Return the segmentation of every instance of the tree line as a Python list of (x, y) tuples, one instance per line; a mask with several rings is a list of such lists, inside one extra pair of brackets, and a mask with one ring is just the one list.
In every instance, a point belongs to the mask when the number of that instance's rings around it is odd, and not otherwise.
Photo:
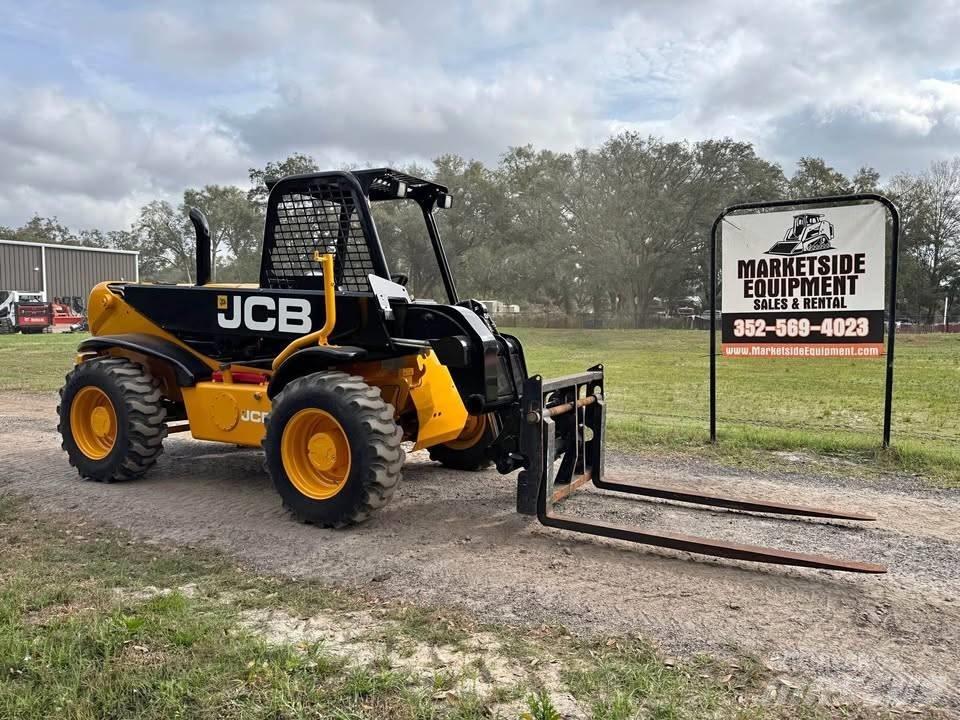
[[(875, 191), (886, 194), (898, 204), (902, 218), (898, 314), (922, 322), (939, 322), (946, 301), (960, 312), (960, 158), (934, 162), (923, 172), (898, 174), (881, 184), (879, 172), (865, 166), (849, 178), (818, 157), (802, 157), (789, 176), (780, 165), (758, 156), (752, 144), (730, 140), (669, 141), (628, 132), (613, 136), (597, 148), (564, 153), (524, 146), (509, 149), (495, 166), (444, 154), (429, 167), (405, 167), (405, 172), (430, 178), (451, 188), (455, 205), (437, 217), (461, 295), (520, 304), (522, 308), (617, 318), (642, 327), (656, 310), (704, 301), (711, 225), (722, 208), (733, 203)], [(54, 218), (34, 217), (17, 229), (0, 227), (0, 238), (139, 250), (144, 280), (193, 281), (195, 244), (187, 213), (192, 205), (205, 211), (211, 227), (214, 280), (257, 281), (266, 196), (265, 179), (320, 169), (309, 155), (297, 154), (249, 171), (250, 187), (211, 185), (186, 190), (179, 206), (160, 199), (145, 205), (127, 230), (71, 230)], [(442, 286), (418, 208), (410, 201), (374, 204), (374, 216), (392, 272), (407, 274), (411, 291), (419, 297), (443, 297)]]

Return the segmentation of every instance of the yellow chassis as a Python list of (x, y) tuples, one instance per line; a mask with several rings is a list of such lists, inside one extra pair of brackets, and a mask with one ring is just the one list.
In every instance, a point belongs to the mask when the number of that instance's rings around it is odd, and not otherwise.
[[(183, 401), (191, 434), (194, 438), (246, 446), (260, 446), (265, 433), (265, 421), (271, 409), (271, 400), (267, 392), (269, 379), (285, 360), (297, 350), (313, 345), (326, 345), (335, 323), (334, 289), (331, 281), (325, 292), (327, 314), (324, 328), (294, 340), (275, 359), (270, 370), (235, 364), (225, 366), (215, 359), (202, 355), (142, 315), (109, 289), (109, 283), (99, 284), (91, 293), (88, 312), (91, 332), (95, 335), (143, 333), (158, 337), (175, 344), (198, 358), (214, 372), (219, 371), (223, 380), (202, 381), (191, 387), (179, 387), (173, 369), (163, 360), (124, 348), (110, 348), (109, 355), (126, 357), (147, 367), (162, 383), (164, 394), (170, 401)], [(421, 353), (391, 360), (338, 365), (335, 370), (363, 377), (368, 384), (379, 388), (385, 401), (393, 406), (398, 423), (403, 427), (405, 438), (415, 442), (415, 450), (449, 442), (460, 436), (467, 424), (468, 414), (448, 369), (442, 365), (430, 349)], [(259, 384), (233, 382), (234, 373), (254, 373), (265, 379)], [(324, 265), (324, 278), (333, 278), (332, 255), (317, 257)], [(76, 358), (78, 364), (94, 357), (94, 353), (83, 353)]]

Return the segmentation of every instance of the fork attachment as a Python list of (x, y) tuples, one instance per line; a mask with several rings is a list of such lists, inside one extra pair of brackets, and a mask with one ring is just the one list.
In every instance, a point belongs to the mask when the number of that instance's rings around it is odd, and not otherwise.
[(797, 506), (693, 492), (677, 488), (605, 481), (604, 473), (605, 402), (603, 392), (604, 381), (603, 366), (598, 364), (584, 373), (547, 380), (535, 375), (525, 381), (522, 398), (521, 452), (528, 464), (518, 477), (517, 509), (520, 513), (537, 516), (542, 525), (582, 533), (705, 555), (757, 562), (863, 573), (884, 573), (887, 569), (880, 565), (670, 533), (652, 533), (639, 528), (586, 519), (555, 512), (555, 506), (588, 482), (600, 489), (629, 494), (741, 511), (848, 520), (874, 520), (869, 516), (803, 506)]

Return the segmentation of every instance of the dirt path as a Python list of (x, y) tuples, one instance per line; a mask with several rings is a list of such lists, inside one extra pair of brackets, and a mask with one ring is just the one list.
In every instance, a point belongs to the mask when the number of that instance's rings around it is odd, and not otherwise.
[(781, 520), (602, 497), (592, 491), (569, 502), (566, 509), (651, 527), (886, 563), (892, 570), (885, 576), (854, 576), (706, 559), (550, 531), (513, 512), (515, 477), (451, 472), (429, 462), (422, 452), (411, 456), (402, 486), (391, 505), (365, 526), (347, 531), (323, 530), (290, 522), (271, 487), (259, 453), (171, 437), (158, 467), (140, 482), (112, 485), (79, 482), (59, 448), (53, 398), (0, 392), (0, 489), (31, 495), (39, 506), (75, 512), (154, 538), (213, 545), (263, 569), (372, 590), (381, 595), (463, 607), (493, 621), (565, 624), (573, 630), (644, 634), (672, 653), (747, 651), (756, 654), (795, 685), (809, 683), (814, 691), (885, 704), (943, 706), (960, 715), (960, 492), (926, 490), (892, 478), (871, 485), (791, 474), (754, 476), (702, 464), (611, 457), (609, 476), (727, 491), (769, 499), (868, 510), (880, 516), (874, 527), (838, 522)]

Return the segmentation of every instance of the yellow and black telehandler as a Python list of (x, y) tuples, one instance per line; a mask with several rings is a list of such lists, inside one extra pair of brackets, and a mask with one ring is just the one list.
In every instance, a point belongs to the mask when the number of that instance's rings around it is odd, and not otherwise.
[[(453, 199), (445, 186), (390, 169), (309, 173), (269, 182), (259, 283), (230, 285), (211, 283), (210, 231), (202, 211), (189, 212), (197, 237), (196, 285), (106, 282), (95, 287), (87, 304), (91, 337), (80, 343), (76, 364), (60, 393), (59, 426), (67, 456), (83, 478), (107, 482), (138, 478), (156, 462), (168, 433), (188, 431), (195, 439), (264, 448), (269, 474), (286, 507), (301, 520), (335, 528), (360, 522), (389, 501), (400, 481), (405, 441), (450, 468), (475, 471), (493, 463), (501, 474), (518, 470), (517, 509), (552, 527), (721, 557), (858, 572), (883, 572), (882, 566), (672, 534), (661, 534), (558, 514), (553, 507), (585, 482), (606, 490), (743, 511), (864, 520), (872, 518), (823, 510), (716, 496), (673, 488), (610, 482), (603, 475), (605, 409), (603, 368), (600, 364), (580, 374), (550, 380), (528, 375), (521, 342), (499, 330), (480, 302), (459, 299), (434, 216)], [(391, 275), (371, 212), (371, 203), (411, 199), (420, 207), (447, 297), (445, 303), (411, 298), (404, 276)]]

